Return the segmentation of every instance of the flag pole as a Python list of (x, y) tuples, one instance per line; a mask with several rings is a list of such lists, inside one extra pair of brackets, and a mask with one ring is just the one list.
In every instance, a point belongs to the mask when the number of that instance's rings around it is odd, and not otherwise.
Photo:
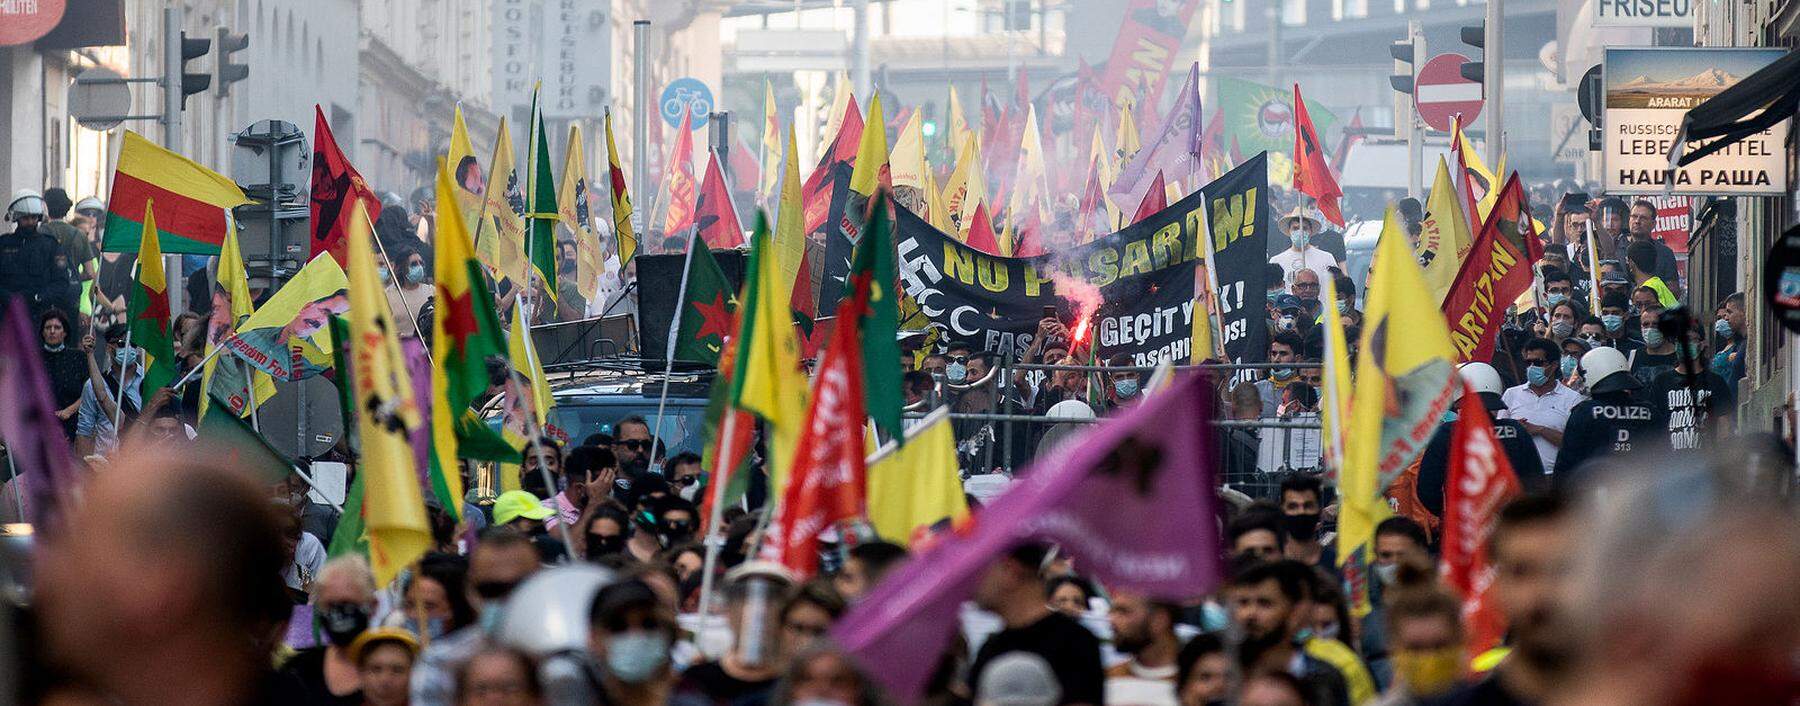
[(674, 314), (671, 318), (666, 344), (665, 364), (655, 423), (652, 432), (652, 447), (649, 452), (652, 472), (659, 474), (660, 465), (655, 461), (654, 448), (660, 438), (669, 391), (672, 367), (683, 309), (686, 304), (684, 300), (696, 244), (698, 237), (690, 240), (680, 281)]
[[(255, 386), (254, 372), (248, 369), (247, 364), (240, 359), (234, 359), (234, 363), (238, 366), (245, 382), (247, 405), (250, 412), (251, 425), (253, 430), (261, 435), (258, 413), (258, 404)], [(311, 484), (311, 479), (307, 478), (309, 485)]]
[[(546, 436), (536, 420), (536, 401), (532, 389), (520, 390), (521, 397), (525, 399), (528, 405), (525, 420), (531, 438), (527, 441), (535, 451), (539, 473), (547, 491), (556, 487), (553, 479), (548, 472), (548, 458), (540, 441)], [(560, 521), (560, 508), (556, 508), (558, 530), (566, 550), (571, 553), (575, 551), (568, 523)], [(572, 558), (572, 554), (566, 554), (565, 558)]]
[(212, 351), (205, 355), (198, 365), (169, 386), (170, 387), (178, 390), (184, 387), (192, 381), (196, 375), (202, 374), (205, 366), (209, 362), (220, 355), (224, 349), (224, 345), (214, 345)]
[(1585, 222), (1585, 234), (1590, 286), (1589, 293), (1590, 313), (1599, 311), (1600, 291), (1597, 254), (1592, 217)]
[(720, 440), (720, 448), (712, 477), (714, 481), (709, 489), (713, 496), (708, 521), (708, 529), (704, 542), (706, 549), (704, 556), (701, 592), (698, 608), (700, 619), (700, 624), (703, 630), (710, 613), (715, 589), (715, 574), (723, 542), (720, 531), (722, 522), (724, 491), (727, 483), (718, 481), (725, 479), (726, 467), (735, 451), (732, 447), (732, 441), (735, 435), (738, 415), (727, 410)]
[[(121, 436), (122, 428), (122, 402), (124, 395), (127, 365), (121, 365), (118, 374), (118, 389), (115, 394), (114, 431), (116, 441)], [(127, 304), (127, 327), (122, 350), (126, 352), (128, 363), (132, 358), (130, 352), (132, 348), (132, 328), (129, 321), (130, 311), (129, 298)], [(133, 287), (139, 286), (138, 279), (140, 275), (141, 261), (133, 263), (132, 270)]]
[(9, 449), (7, 456), (7, 461), (12, 477), (10, 483), (19, 515), (19, 522), (30, 522), (24, 504), (22, 487), (25, 482), (20, 475), (16, 466), (15, 456)]

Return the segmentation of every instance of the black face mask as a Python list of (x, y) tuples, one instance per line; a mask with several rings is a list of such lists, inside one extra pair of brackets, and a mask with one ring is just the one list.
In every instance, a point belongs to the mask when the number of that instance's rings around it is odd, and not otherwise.
[(591, 561), (596, 561), (606, 557), (618, 554), (625, 550), (626, 540), (623, 535), (615, 535), (603, 537), (589, 535), (585, 551), (585, 557)]
[(341, 648), (347, 646), (368, 627), (370, 616), (367, 608), (357, 604), (333, 604), (322, 608), (317, 614), (318, 625), (326, 634), (332, 644)]
[(691, 537), (693, 530), (692, 522), (680, 521), (671, 522), (665, 521), (660, 524), (659, 533), (662, 537), (665, 546), (673, 546), (686, 541)]
[(1284, 528), (1290, 538), (1303, 542), (1312, 540), (1316, 537), (1321, 516), (1318, 512), (1308, 514), (1290, 514), (1283, 517)]

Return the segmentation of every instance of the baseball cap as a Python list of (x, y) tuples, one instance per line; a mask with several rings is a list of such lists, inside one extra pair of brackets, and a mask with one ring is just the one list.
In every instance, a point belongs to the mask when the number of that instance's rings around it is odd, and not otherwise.
[(1617, 271), (1613, 271), (1604, 274), (1601, 279), (1601, 283), (1629, 283), (1629, 280), (1625, 277), (1623, 273)]
[(521, 490), (503, 492), (496, 498), (493, 508), (494, 524), (505, 525), (520, 517), (536, 520), (544, 520), (555, 514), (553, 510), (543, 506), (538, 498), (529, 492)]
[(1274, 304), (1277, 310), (1295, 309), (1296, 310), (1303, 308), (1301, 300), (1295, 295), (1289, 293), (1285, 293), (1275, 297)]

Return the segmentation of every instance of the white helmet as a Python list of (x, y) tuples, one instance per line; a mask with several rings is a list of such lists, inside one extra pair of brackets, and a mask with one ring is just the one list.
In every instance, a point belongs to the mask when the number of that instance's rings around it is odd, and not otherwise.
[(89, 196), (81, 199), (74, 204), (73, 210), (77, 212), (88, 211), (97, 211), (104, 212), (106, 209), (104, 202), (93, 196)]
[(1464, 381), (1478, 393), (1491, 393), (1497, 395), (1503, 394), (1505, 390), (1505, 385), (1496, 369), (1487, 363), (1479, 362), (1469, 362), (1461, 365), (1458, 369), (1459, 374)]
[(1079, 400), (1064, 400), (1053, 405), (1047, 410), (1045, 416), (1051, 419), (1094, 419), (1095, 415), (1092, 409), (1085, 403)]
[(1635, 389), (1641, 386), (1635, 377), (1631, 375), (1626, 357), (1617, 349), (1609, 347), (1597, 347), (1583, 355), (1580, 360), (1581, 374), (1591, 393), (1599, 393), (1623, 390)]
[(19, 216), (37, 216), (41, 218), (47, 215), (47, 206), (45, 200), (39, 192), (31, 189), (20, 189), (14, 193), (6, 212), (6, 221), (17, 221)]

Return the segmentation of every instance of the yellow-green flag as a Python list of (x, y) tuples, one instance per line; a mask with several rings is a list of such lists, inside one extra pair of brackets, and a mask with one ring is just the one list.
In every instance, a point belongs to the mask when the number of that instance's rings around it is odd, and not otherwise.
[(955, 442), (946, 408), (940, 408), (907, 433), (907, 443), (902, 447), (890, 442), (869, 459), (866, 477), (867, 516), (881, 538), (903, 545), (909, 545), (915, 532), (944, 520), (961, 521), (969, 512), (960, 477)]
[(1463, 259), (1473, 242), (1469, 226), (1470, 222), (1451, 179), (1450, 170), (1444, 157), (1440, 155), (1437, 172), (1427, 201), (1426, 212), (1415, 254), (1421, 266), (1425, 283), (1432, 296), (1432, 301), (1441, 303), (1452, 286)]
[(737, 339), (737, 368), (733, 377), (732, 406), (757, 414), (772, 430), (770, 480), (775, 497), (780, 497), (805, 419), (808, 383), (799, 366), (799, 344), (787, 299), (771, 296), (783, 291), (770, 237), (766, 215), (759, 212), (752, 238), (752, 245), (741, 302), (740, 327)]

